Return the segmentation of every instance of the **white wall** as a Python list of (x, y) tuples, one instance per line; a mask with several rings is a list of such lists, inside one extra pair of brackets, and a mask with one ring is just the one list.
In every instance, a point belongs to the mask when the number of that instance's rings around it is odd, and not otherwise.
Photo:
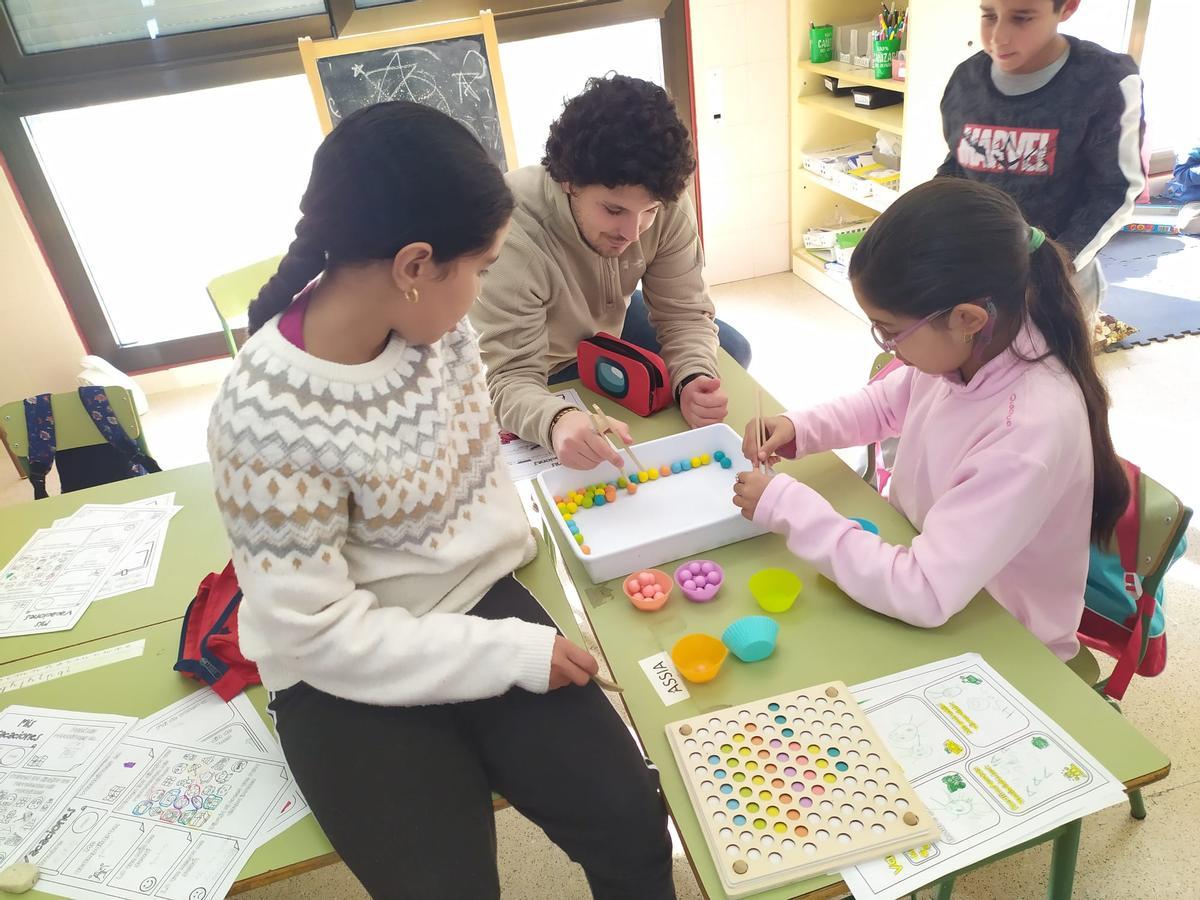
[(908, 90), (905, 103), (903, 144), (902, 189), (906, 191), (932, 178), (948, 152), (943, 133), (940, 104), (947, 83), (957, 64), (980, 50), (980, 17), (978, 5), (960, 0), (913, 0), (909, 7), (912, 26), (907, 39)]
[(692, 51), (696, 96), (697, 137), (706, 257), (706, 277), (711, 285), (790, 270), (789, 236), (787, 0), (691, 0)]
[[(4, 327), (0, 331), (0, 403), (42, 392), (53, 392), (71, 389), (83, 352), (83, 346), (38, 244), (28, 225), (20, 202), (4, 172), (0, 170), (0, 310), (3, 314)], [(0, 458), (0, 470), (8, 465)]]
[(501, 63), (519, 167), (539, 164), (543, 156), (550, 125), (560, 116), (565, 101), (582, 92), (589, 77), (601, 76), (611, 71), (664, 85), (660, 20), (648, 20), (500, 44)]

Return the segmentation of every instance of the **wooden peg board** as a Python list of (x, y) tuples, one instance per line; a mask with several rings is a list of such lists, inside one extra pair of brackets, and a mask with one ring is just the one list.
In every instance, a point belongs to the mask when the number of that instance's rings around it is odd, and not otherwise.
[(939, 838), (940, 829), (844, 684), (835, 681), (670, 723), (666, 732), (727, 894), (738, 897), (919, 846)]

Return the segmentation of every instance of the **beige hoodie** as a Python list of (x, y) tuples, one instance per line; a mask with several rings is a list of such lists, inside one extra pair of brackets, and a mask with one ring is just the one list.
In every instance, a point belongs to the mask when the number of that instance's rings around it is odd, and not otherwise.
[(550, 447), (550, 421), (565, 405), (547, 389), (548, 376), (575, 361), (578, 342), (601, 331), (620, 336), (631, 295), (641, 281), (650, 320), (657, 333), (673, 387), (692, 374), (716, 375), (718, 338), (714, 307), (702, 277), (703, 255), (691, 202), (687, 194), (661, 208), (652, 226), (617, 259), (601, 258), (580, 236), (565, 193), (540, 165), (509, 172), (506, 178), (518, 201), (512, 226), (498, 262), (491, 267), (470, 317), (477, 331), (489, 389), (501, 427), (529, 440)]

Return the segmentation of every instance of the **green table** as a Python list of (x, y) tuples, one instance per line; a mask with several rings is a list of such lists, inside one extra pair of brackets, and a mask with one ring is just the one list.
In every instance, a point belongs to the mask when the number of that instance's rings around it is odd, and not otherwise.
[[(717, 602), (694, 604), (675, 597), (658, 613), (638, 612), (623, 596), (620, 579), (594, 586), (571, 554), (561, 554), (584, 602), (585, 612), (607, 662), (624, 690), (623, 696), (639, 738), (660, 771), (666, 799), (703, 890), (712, 898), (726, 897), (663, 730), (668, 723), (704, 712), (837, 678), (850, 685), (966, 652), (977, 652), (1132, 789), (1166, 777), (1170, 761), (984, 592), (941, 629), (918, 629), (862, 608), (787, 550), (782, 537), (772, 533), (703, 554), (725, 567), (725, 587)], [(770, 659), (747, 666), (730, 656), (715, 681), (688, 685), (690, 699), (667, 708), (658, 697), (637, 661), (668, 649), (684, 634), (698, 631), (719, 636), (727, 624), (740, 616), (761, 613), (745, 586), (751, 573), (768, 566), (785, 566), (800, 574), (805, 588), (793, 609), (779, 617), (778, 649)], [(824, 454), (776, 467), (812, 485), (843, 514), (873, 519), (885, 540), (906, 545), (916, 533), (906, 520), (834, 455)], [(728, 424), (740, 433), (754, 413), (756, 383), (722, 353), (721, 380), (730, 397)], [(686, 426), (673, 408), (642, 420), (601, 399), (600, 407), (629, 423), (638, 442), (672, 434)], [(765, 898), (842, 896), (848, 891), (838, 876), (817, 877), (757, 895)], [(763, 394), (765, 415), (781, 411), (778, 403)], [(660, 566), (669, 573), (677, 563)]]
[[(0, 709), (14, 704), (90, 712), (99, 712), (145, 717), (200, 688), (199, 684), (172, 671), (178, 650), (180, 623), (174, 620), (98, 639), (85, 644), (53, 650), (31, 659), (0, 665), (0, 677), (54, 662), (141, 639), (145, 639), (144, 655), (40, 684), (0, 694)], [(244, 889), (331, 862), (338, 858), (313, 818), (309, 815), (256, 851), (244, 867), (235, 890)], [(257, 710), (265, 717), (266, 691), (260, 686), (246, 691)], [(35, 889), (23, 897), (42, 898), (53, 896)]]
[(201, 579), (211, 571), (220, 571), (229, 559), (228, 543), (216, 509), (210, 468), (206, 463), (185, 468), (158, 473), (0, 509), (0, 563), (10, 560), (38, 528), (45, 528), (87, 503), (122, 504), (174, 491), (176, 505), (183, 507), (170, 522), (156, 582), (152, 587), (93, 603), (71, 630), (0, 639), (0, 663), (6, 663), (118, 633), (181, 617), (192, 598)]
[[(228, 559), (228, 545), (212, 495), (210, 467), (202, 464), (0, 510), (0, 555), (14, 553), (37, 527), (45, 527), (86, 503), (121, 503), (174, 491), (181, 510), (172, 521), (155, 586), (93, 604), (72, 631), (0, 640), (0, 677), (141, 639), (147, 641), (143, 656), (30, 687), (0, 693), (0, 709), (14, 704), (145, 717), (200, 688), (198, 683), (174, 672), (183, 613), (203, 575), (222, 568)], [(257, 850), (246, 864), (231, 892), (250, 890), (339, 860), (311, 815)], [(539, 556), (515, 575), (535, 595), (567, 636), (579, 643), (583, 642), (575, 611), (564, 592), (554, 552), (547, 552), (543, 534), (538, 530)], [(265, 718), (266, 691), (260, 686), (246, 691), (256, 708)], [(531, 493), (526, 485), (522, 492), (528, 504)], [(51, 896), (35, 890), (26, 897)]]

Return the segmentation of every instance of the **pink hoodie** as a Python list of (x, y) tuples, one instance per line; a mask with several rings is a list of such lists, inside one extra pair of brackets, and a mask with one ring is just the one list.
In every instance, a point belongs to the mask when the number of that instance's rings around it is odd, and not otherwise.
[(1085, 405), (1079, 385), (1054, 357), (1034, 364), (1017, 357), (1035, 358), (1046, 352), (1044, 337), (1030, 324), (1004, 353), (987, 363), (967, 385), (955, 376), (935, 376), (906, 366), (849, 397), (802, 412), (788, 413), (797, 431), (796, 457), (900, 436), (888, 500), (920, 531), (909, 548), (888, 544), (838, 513), (813, 489), (784, 474), (772, 479), (760, 500), (753, 521), (785, 536), (789, 550), (811, 563), (861, 605), (919, 627), (938, 627), (965, 607), (983, 587), (1062, 660), (1075, 656), (1088, 561), (1093, 490), (1093, 459)]

